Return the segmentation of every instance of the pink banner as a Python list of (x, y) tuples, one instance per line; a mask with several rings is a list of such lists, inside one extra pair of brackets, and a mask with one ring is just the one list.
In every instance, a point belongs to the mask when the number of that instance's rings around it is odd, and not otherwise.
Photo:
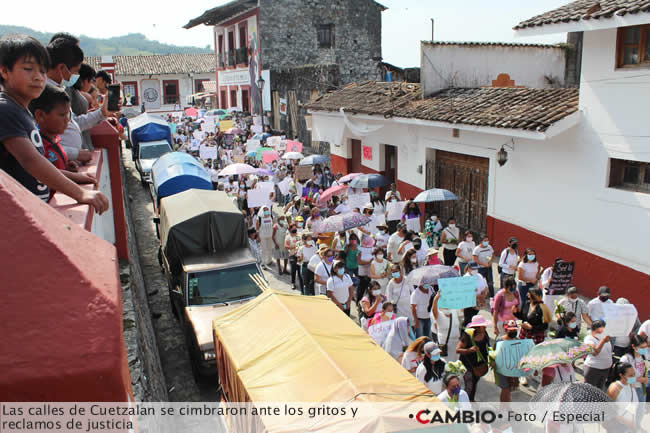
[(303, 146), (303, 144), (297, 141), (291, 141), (291, 140), (286, 142), (286, 151), (289, 152), (302, 152)]
[(274, 152), (268, 151), (262, 153), (262, 161), (265, 163), (271, 163), (272, 161), (276, 161), (279, 159), (278, 154), (277, 152), (273, 151)]

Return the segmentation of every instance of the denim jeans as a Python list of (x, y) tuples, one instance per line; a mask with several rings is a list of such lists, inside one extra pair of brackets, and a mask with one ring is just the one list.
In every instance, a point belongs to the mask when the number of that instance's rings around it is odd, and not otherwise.
[(490, 297), (494, 297), (493, 278), (492, 273), (493, 275), (492, 268), (490, 267), (479, 267), (478, 271), (480, 275), (481, 275), (485, 278), (488, 285), (489, 293), (490, 293)]
[(520, 307), (523, 312), (523, 307), (528, 301), (528, 300), (527, 296), (530, 289), (534, 287), (534, 283), (529, 283), (519, 282), (518, 285), (518, 289), (520, 297), (521, 303)]
[(468, 263), (459, 262), (460, 275), (464, 275), (466, 267), (468, 266)]
[(429, 318), (424, 319), (418, 318), (418, 325), (415, 330), (416, 334), (416, 338), (418, 338), (424, 336), (431, 337), (431, 319)]
[(308, 269), (308, 264), (303, 262), (302, 267), (302, 278), (304, 286), (304, 295), (308, 295), (313, 296), (314, 294), (314, 273)]

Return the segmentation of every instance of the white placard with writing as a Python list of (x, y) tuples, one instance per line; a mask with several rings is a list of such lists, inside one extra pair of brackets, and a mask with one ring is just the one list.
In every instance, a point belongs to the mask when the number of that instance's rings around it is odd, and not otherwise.
[(388, 321), (383, 321), (379, 323), (373, 325), (368, 328), (368, 333), (378, 345), (382, 346), (384, 343), (393, 325), (394, 320), (390, 320)]
[(216, 117), (214, 116), (205, 116), (205, 121), (202, 126), (202, 130), (209, 133), (215, 133), (216, 131)]
[(252, 189), (247, 191), (248, 197), (247, 195), (248, 208), (253, 208), (260, 207), (266, 205), (270, 205), (271, 203), (268, 190), (264, 189)]
[(211, 160), (217, 159), (218, 154), (217, 151), (217, 147), (213, 146), (201, 145), (199, 151), (199, 156), (201, 160), (213, 159)]
[(348, 205), (351, 209), (358, 208), (362, 211), (363, 206), (370, 202), (370, 193), (361, 193), (359, 194), (348, 194)]
[(258, 182), (256, 185), (256, 189), (262, 189), (267, 190), (270, 194), (270, 192), (274, 192), (274, 183), (270, 181), (266, 182)]
[(199, 150), (200, 144), (200, 140), (196, 138), (193, 138), (191, 142), (189, 146), (189, 147), (191, 151), (195, 151)]
[(276, 147), (280, 145), (282, 141), (281, 137), (277, 136), (270, 136), (272, 137), (268, 137), (266, 141), (268, 146), (272, 147)]
[(386, 220), (389, 221), (400, 220), (402, 216), (404, 207), (406, 203), (405, 201), (400, 201), (398, 202), (390, 202), (386, 204), (387, 214)]
[(254, 139), (249, 139), (246, 143), (246, 152), (248, 153), (253, 151), (257, 151), (257, 150), (261, 145), (261, 144), (260, 140)]
[(606, 325), (604, 333), (612, 337), (623, 336), (628, 336), (631, 332), (638, 317), (638, 313), (634, 305), (630, 304), (602, 304), (602, 309)]

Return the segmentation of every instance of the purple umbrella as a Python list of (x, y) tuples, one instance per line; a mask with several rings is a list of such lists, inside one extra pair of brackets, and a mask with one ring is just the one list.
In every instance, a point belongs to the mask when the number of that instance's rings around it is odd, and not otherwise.
[(408, 284), (415, 286), (426, 284), (436, 285), (438, 283), (438, 279), (443, 278), (451, 278), (459, 276), (457, 271), (453, 267), (442, 265), (434, 265), (430, 266), (426, 266), (414, 269), (408, 276)]
[(326, 218), (319, 226), (319, 232), (324, 233), (344, 231), (364, 225), (371, 221), (370, 218), (359, 213), (353, 212), (341, 214)]
[(272, 176), (274, 175), (273, 171), (268, 169), (262, 168), (258, 168), (255, 173), (256, 175), (265, 176)]

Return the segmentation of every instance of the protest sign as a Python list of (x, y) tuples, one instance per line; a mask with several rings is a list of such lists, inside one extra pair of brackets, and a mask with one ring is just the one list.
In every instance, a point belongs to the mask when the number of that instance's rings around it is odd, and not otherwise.
[(296, 167), (295, 173), (298, 180), (304, 180), (311, 179), (313, 175), (312, 166), (310, 165), (304, 165), (300, 166), (300, 165)]
[(224, 132), (232, 128), (233, 126), (233, 121), (231, 120), (221, 120), (219, 123), (219, 130), (223, 132)]
[(570, 286), (575, 267), (575, 262), (569, 262), (559, 259), (554, 262), (549, 289), (550, 293), (554, 295), (560, 295), (565, 294), (567, 290)]
[(223, 137), (224, 145), (228, 146), (232, 146), (234, 144), (235, 136), (234, 134), (224, 134)]
[(289, 192), (289, 184), (291, 183), (291, 179), (289, 177), (285, 177), (282, 181), (278, 183), (278, 187), (282, 195), (287, 195)]
[(404, 201), (397, 202), (390, 202), (386, 204), (387, 215), (386, 220), (389, 221), (399, 220), (401, 219), (406, 202)]
[(269, 205), (271, 201), (269, 198), (269, 194), (268, 190), (262, 189), (251, 189), (247, 191), (247, 196), (248, 208), (260, 207), (265, 205)]
[(279, 146), (282, 140), (280, 136), (272, 136), (267, 138), (266, 142), (268, 146), (275, 147), (277, 148), (278, 144)]
[(395, 320), (390, 320), (388, 321), (383, 321), (379, 323), (369, 326), (368, 331), (369, 336), (380, 346), (383, 345), (392, 327)]
[(263, 132), (263, 128), (262, 125), (253, 125), (252, 128), (252, 132), (256, 134), (261, 134)]
[(201, 160), (213, 159), (211, 160), (217, 159), (218, 154), (217, 151), (217, 147), (213, 146), (201, 145), (199, 151), (199, 156)]
[(216, 117), (214, 116), (205, 116), (205, 121), (202, 128), (205, 132), (214, 133), (216, 132)]
[(638, 313), (634, 305), (630, 304), (609, 304), (601, 304), (606, 324), (604, 334), (612, 337), (623, 336), (628, 336), (631, 332), (638, 317)]
[(535, 344), (532, 339), (526, 339), (522, 340), (506, 340), (497, 342), (495, 363), (496, 365), (496, 371), (503, 376), (512, 377), (526, 376), (532, 374), (532, 372), (527, 373), (518, 368), (520, 362), (523, 356), (527, 354)]
[(245, 143), (246, 149), (247, 154), (248, 152), (257, 151), (258, 148), (262, 146), (260, 140), (254, 139), (250, 139)]
[(347, 194), (348, 200), (348, 205), (350, 209), (359, 208), (359, 210), (362, 210), (363, 206), (370, 202), (370, 193), (349, 194), (351, 193)]
[(195, 151), (199, 150), (200, 142), (200, 140), (196, 138), (193, 138), (191, 142), (189, 147), (191, 151)]
[(441, 294), (438, 304), (438, 308), (457, 309), (462, 309), (476, 306), (476, 291), (478, 284), (476, 276), (464, 276), (466, 277), (443, 278), (439, 279), (438, 284)]
[[(286, 151), (286, 141), (281, 139), (276, 147), (276, 149), (279, 151)], [(267, 141), (268, 143), (268, 138)]]
[(278, 160), (279, 158), (277, 152), (273, 151), (266, 151), (262, 153), (262, 162), (267, 164)]
[(273, 149), (269, 147), (258, 147), (256, 151), (256, 158), (258, 161), (262, 161), (262, 154), (265, 152), (269, 151), (273, 151)]
[(258, 182), (256, 185), (256, 189), (262, 189), (267, 190), (267, 194), (273, 192), (274, 192), (275, 185), (273, 182), (269, 181), (266, 181), (262, 182)]
[(286, 141), (286, 151), (289, 152), (302, 152), (303, 148), (303, 147), (302, 143), (295, 141)]

